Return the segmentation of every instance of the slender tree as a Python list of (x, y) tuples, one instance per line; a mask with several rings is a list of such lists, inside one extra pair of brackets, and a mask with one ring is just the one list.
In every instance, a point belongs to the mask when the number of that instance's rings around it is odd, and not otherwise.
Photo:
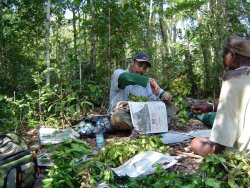
[(165, 48), (167, 48), (167, 42), (165, 30), (164, 23), (164, 13), (163, 15), (164, 11), (163, 9), (164, 5), (164, 0), (160, 0), (160, 4), (159, 17), (159, 23), (161, 36), (163, 45), (166, 51), (169, 51)]
[(3, 0), (0, 0), (0, 64), (2, 63), (3, 55)]
[(148, 20), (147, 33), (146, 48), (150, 49), (151, 41), (151, 29), (152, 21), (153, 7), (153, 0), (150, 0), (149, 9), (149, 15)]
[(91, 47), (90, 64), (90, 79), (92, 79), (94, 74), (96, 62), (96, 49), (95, 32), (95, 28), (94, 30), (95, 24), (94, 26), (95, 22), (95, 18), (94, 15), (95, 9), (94, 4), (94, 0), (90, 0), (90, 7), (91, 23), (91, 34), (90, 32), (91, 38)]
[(108, 16), (108, 53), (109, 59), (110, 75), (110, 79), (111, 77), (112, 63), (111, 48), (111, 12), (110, 5), (110, 1), (109, 1)]
[[(83, 54), (82, 50), (83, 52), (82, 47), (82, 41), (80, 33), (79, 35), (79, 40), (78, 38), (79, 42), (79, 59), (78, 57), (79, 61), (79, 73), (80, 87), (80, 91), (82, 87), (81, 88), (82, 84), (82, 58)], [(78, 27), (79, 33), (81, 30), (81, 24), (80, 19), (81, 15), (80, 17), (80, 12), (78, 11), (79, 22), (78, 23)]]
[(46, 60), (45, 58), (47, 71), (46, 78), (46, 85), (49, 85), (50, 83), (50, 69), (49, 71), (50, 67), (50, 12), (51, 4), (51, 0), (48, 0), (47, 3), (46, 20), (46, 26), (45, 24), (46, 32), (45, 42), (46, 54)]

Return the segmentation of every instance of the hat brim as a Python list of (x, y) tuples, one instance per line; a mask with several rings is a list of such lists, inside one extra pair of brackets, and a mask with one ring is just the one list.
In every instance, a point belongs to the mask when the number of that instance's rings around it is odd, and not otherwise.
[(143, 62), (147, 63), (147, 64), (151, 69), (151, 65), (150, 62), (146, 61), (144, 60), (146, 59), (134, 59), (139, 62)]

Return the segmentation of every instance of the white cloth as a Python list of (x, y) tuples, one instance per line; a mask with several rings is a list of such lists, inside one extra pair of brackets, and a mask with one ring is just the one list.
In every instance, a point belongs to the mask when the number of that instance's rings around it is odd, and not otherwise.
[(241, 75), (240, 77), (234, 78), (230, 78), (229, 80), (223, 81), (220, 96), (219, 103), (216, 116), (210, 137), (210, 140), (224, 146), (231, 147), (235, 146), (241, 151), (246, 149), (250, 149), (250, 75)]

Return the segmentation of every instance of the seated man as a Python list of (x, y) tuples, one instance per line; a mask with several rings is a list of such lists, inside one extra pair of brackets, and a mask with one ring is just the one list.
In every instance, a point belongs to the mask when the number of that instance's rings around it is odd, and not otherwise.
[(110, 120), (112, 128), (118, 130), (133, 130), (133, 127), (128, 107), (123, 105), (125, 103), (118, 103), (121, 101), (128, 101), (128, 97), (130, 94), (136, 96), (141, 96), (145, 97), (149, 100), (155, 100), (170, 101), (172, 97), (170, 93), (165, 91), (159, 87), (157, 83), (154, 79), (143, 76), (143, 75), (151, 65), (148, 58), (145, 54), (139, 53), (134, 56), (134, 57), (129, 65), (127, 70), (119, 69), (115, 70), (112, 76), (110, 90), (110, 102), (109, 111), (111, 114), (111, 118)]
[[(219, 153), (224, 151), (226, 147), (235, 147), (239, 149), (239, 151), (250, 149), (250, 76), (250, 41), (240, 37), (234, 36), (230, 36), (224, 44), (223, 58), (223, 62), (226, 73), (224, 74), (217, 112), (213, 126), (209, 139), (203, 138), (194, 138), (191, 142), (191, 149), (196, 153), (202, 156), (204, 156), (210, 153)], [(202, 110), (203, 112), (214, 107), (210, 106)], [(197, 112), (202, 109), (195, 108)]]

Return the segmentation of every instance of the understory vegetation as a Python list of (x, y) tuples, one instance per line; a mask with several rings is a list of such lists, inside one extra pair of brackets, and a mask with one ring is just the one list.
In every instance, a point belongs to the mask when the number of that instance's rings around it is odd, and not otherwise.
[(175, 96), (173, 103), (180, 108), (179, 119), (179, 125), (185, 125), (187, 122), (185, 109), (187, 105), (185, 101), (186, 97), (193, 97), (217, 99), (220, 89), (220, 79), (223, 73), (223, 68), (221, 60), (221, 51), (224, 40), (232, 34), (249, 37), (249, 18), (250, 2), (243, 0), (223, 1), (211, 0), (191, 0), (187, 1), (177, 0), (118, 1), (114, 0), (104, 1), (87, 1), (75, 0), (59, 1), (49, 0), (31, 1), (4, 1), (0, 2), (0, 95), (0, 125), (2, 130), (9, 131), (39, 126), (60, 127), (69, 126), (94, 111), (107, 114), (109, 90), (109, 82), (113, 71), (118, 68), (126, 69), (134, 54), (140, 51), (149, 55), (152, 66), (145, 75), (155, 79), (162, 89), (169, 91)]
[[(118, 68), (126, 69), (134, 54), (140, 52), (145, 53), (149, 56), (152, 67), (146, 72), (146, 76), (155, 79), (161, 88), (172, 93), (173, 97), (172, 103), (178, 107), (177, 126), (187, 126), (188, 116), (187, 110), (189, 106), (187, 98), (205, 98), (212, 102), (217, 99), (220, 92), (221, 78), (224, 72), (221, 57), (222, 42), (230, 35), (237, 35), (249, 38), (250, 2), (246, 0), (102, 0), (0, 0), (0, 132), (15, 132), (20, 133), (30, 129), (38, 129), (42, 126), (58, 128), (64, 128), (75, 124), (90, 114), (108, 114), (109, 90), (111, 76), (113, 71)], [(168, 148), (162, 145), (158, 138), (143, 137), (137, 140), (127, 140), (123, 142), (111, 143), (89, 161), (85, 162), (80, 156), (90, 154), (91, 149), (86, 143), (79, 141), (67, 142), (54, 147), (52, 157), (54, 164), (43, 183), (45, 187), (84, 187), (96, 185), (103, 179), (112, 187), (217, 187), (249, 187), (249, 155), (244, 153), (226, 153), (222, 155), (212, 155), (205, 158), (198, 172), (187, 176), (180, 171), (162, 170), (160, 166), (156, 166), (156, 173), (135, 179), (117, 177), (110, 168), (120, 165), (137, 153), (149, 150), (159, 151), (168, 154)], [(131, 96), (131, 100), (146, 100), (141, 98), (135, 98)]]
[[(160, 164), (154, 165), (155, 173), (145, 176), (139, 176), (138, 178), (118, 177), (111, 168), (117, 167), (123, 164), (135, 155), (147, 151), (157, 151), (166, 155), (168, 155), (168, 147), (162, 143), (159, 136), (150, 137), (146, 136), (142, 136), (137, 139), (115, 141), (102, 149), (97, 155), (93, 157), (89, 146), (85, 143), (83, 141), (75, 140), (71, 142), (65, 142), (51, 148), (53, 150), (52, 155), (54, 166), (50, 168), (47, 177), (43, 182), (45, 188), (53, 187), (80, 187), (85, 188), (90, 187), (94, 187), (103, 182), (107, 183), (111, 188), (120, 187), (126, 187), (130, 188), (148, 187), (195, 188), (206, 188), (210, 187), (217, 188), (223, 188), (248, 187), (250, 184), (249, 176), (250, 177), (250, 157), (248, 153), (239, 153), (227, 152), (223, 154), (209, 155), (205, 158), (203, 160), (199, 168), (195, 173), (187, 174), (177, 168), (172, 168), (164, 170)], [(89, 155), (93, 159), (85, 158), (85, 155)]]

